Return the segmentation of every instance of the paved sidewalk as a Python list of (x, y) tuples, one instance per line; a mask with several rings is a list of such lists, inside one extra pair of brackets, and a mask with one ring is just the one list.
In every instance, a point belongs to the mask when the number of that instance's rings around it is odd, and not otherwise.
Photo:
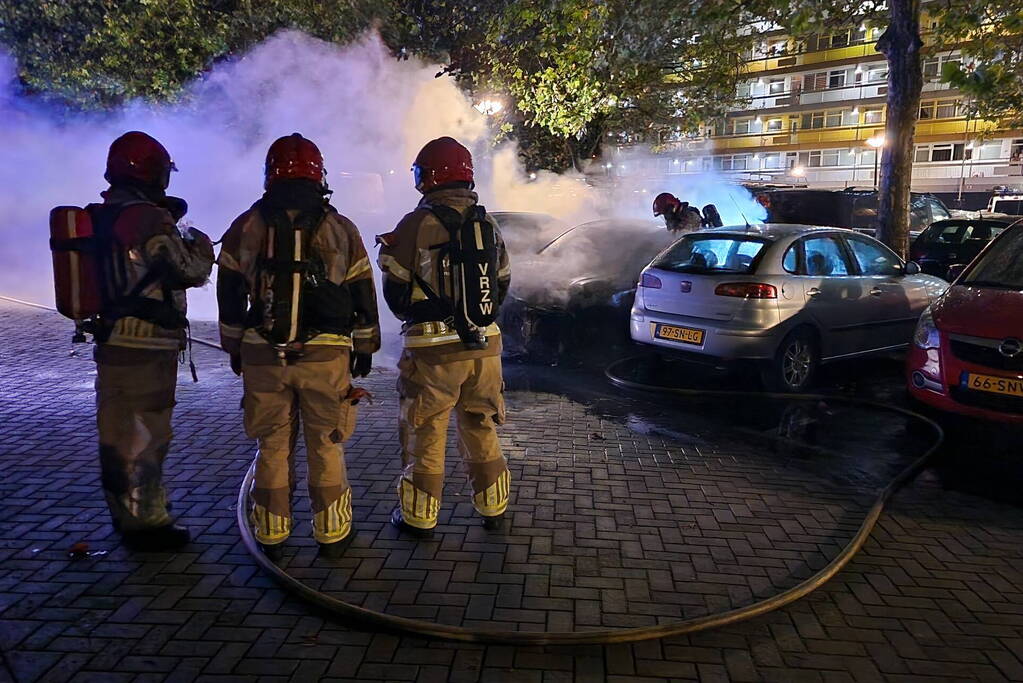
[[(1023, 510), (943, 489), (930, 471), (899, 496), (862, 554), (831, 583), (799, 604), (746, 623), (705, 634), (632, 645), (581, 648), (472, 646), (366, 632), (337, 623), (285, 594), (263, 576), (240, 543), (234, 520), (237, 488), (254, 452), (240, 425), (240, 386), (217, 351), (196, 347), (200, 384), (180, 373), (175, 443), (166, 467), (176, 514), (195, 531), (196, 540), (180, 553), (129, 554), (109, 525), (98, 484), (90, 359), (68, 356), (69, 323), (55, 315), (0, 303), (0, 378), (0, 618), (1, 680), (384, 680), (390, 681), (733, 680), (1023, 680)], [(579, 630), (649, 625), (738, 607), (787, 588), (832, 558), (853, 534), (876, 490), (918, 449), (895, 418), (831, 407), (783, 412), (786, 434), (808, 421), (827, 425), (813, 436), (821, 448), (792, 448), (736, 407), (652, 406), (650, 401), (574, 386), (509, 390), (509, 423), (501, 430), (514, 480), (509, 530), (490, 534), (477, 525), (461, 465), (452, 449), (439, 531), (434, 541), (407, 541), (387, 525), (397, 467), (394, 372), (383, 369), (364, 382), (378, 400), (362, 410), (356, 436), (345, 446), (354, 492), (357, 537), (343, 560), (320, 560), (310, 537), (308, 504), (300, 481), (296, 512), (300, 521), (282, 564), (292, 575), (331, 595), (390, 614), (479, 628), (533, 630)], [(70, 560), (68, 547), (87, 541), (91, 556)]]

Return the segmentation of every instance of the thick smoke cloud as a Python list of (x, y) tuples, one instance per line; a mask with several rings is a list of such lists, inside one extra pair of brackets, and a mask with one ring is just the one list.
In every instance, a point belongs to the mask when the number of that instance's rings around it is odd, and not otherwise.
[[(189, 87), (181, 104), (155, 106), (139, 101), (105, 114), (65, 116), (14, 92), (14, 60), (0, 52), (0, 148), (5, 152), (0, 167), (0, 293), (44, 303), (53, 301), (46, 218), (52, 206), (99, 201), (106, 150), (113, 138), (133, 128), (151, 133), (167, 146), (181, 171), (173, 175), (169, 193), (184, 197), (191, 205), (186, 221), (219, 239), (235, 217), (261, 195), (264, 152), (275, 138), (297, 131), (317, 142), (324, 154), (336, 206), (358, 224), (373, 257), (373, 235), (389, 231), (419, 199), (408, 170), (417, 151), (427, 140), (443, 135), (455, 136), (474, 151), (481, 200), (492, 210), (516, 210), (551, 213), (570, 224), (611, 215), (646, 219), (651, 229), (659, 229), (650, 216), (651, 197), (665, 188), (698, 205), (714, 201), (727, 222), (742, 222), (734, 204), (720, 193), (727, 190), (752, 212), (759, 208), (740, 187), (726, 186), (715, 178), (687, 176), (668, 183), (631, 179), (596, 189), (577, 174), (526, 176), (513, 146), (488, 149), (487, 121), (449, 78), (435, 78), (439, 67), (414, 60), (397, 61), (374, 34), (341, 48), (294, 31), (275, 35), (239, 59), (219, 65)], [(191, 314), (196, 320), (216, 317), (214, 288), (210, 285), (189, 295)], [(543, 269), (544, 283), (517, 283), (547, 286), (551, 278), (570, 277), (573, 269)], [(393, 340), (398, 326), (384, 311), (385, 333)], [(586, 254), (606, 246), (589, 244)]]
[[(486, 123), (449, 79), (435, 79), (436, 68), (417, 61), (396, 61), (373, 35), (342, 49), (292, 31), (274, 36), (237, 61), (221, 65), (190, 87), (182, 105), (156, 106), (138, 102), (106, 115), (60, 118), (39, 105), (4, 92), (0, 99), (5, 124), (0, 132), (0, 146), (7, 151), (0, 169), (3, 254), (0, 258), (0, 292), (47, 303), (52, 300), (45, 216), (54, 205), (99, 201), (106, 150), (111, 140), (128, 129), (141, 129), (155, 136), (169, 149), (180, 171), (173, 175), (169, 192), (184, 197), (191, 206), (186, 220), (218, 240), (233, 219), (261, 195), (264, 152), (276, 137), (297, 131), (317, 142), (324, 154), (336, 207), (357, 222), (371, 251), (374, 234), (387, 231), (419, 200), (408, 170), (418, 148), (429, 139), (449, 133), (471, 144), (483, 135)], [(190, 294), (190, 310), (195, 318), (215, 318), (213, 287)], [(0, 77), (8, 84), (13, 76), (13, 63), (5, 58)]]

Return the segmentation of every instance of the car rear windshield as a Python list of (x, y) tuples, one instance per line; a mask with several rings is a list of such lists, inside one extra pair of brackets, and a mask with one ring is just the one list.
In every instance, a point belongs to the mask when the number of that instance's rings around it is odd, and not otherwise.
[(995, 199), (992, 211), (998, 213), (1002, 213), (1010, 215), (1023, 215), (1023, 200), (1015, 199)]
[(692, 234), (684, 237), (660, 255), (651, 265), (655, 268), (677, 272), (708, 272), (751, 273), (758, 256), (768, 243), (761, 238), (727, 235)]
[(983, 221), (943, 221), (932, 225), (920, 235), (920, 243), (933, 244), (953, 244), (957, 245), (965, 243), (970, 240), (979, 240), (985, 243), (998, 236), (1005, 228), (1005, 224)]
[(997, 242), (980, 257), (976, 264), (964, 278), (962, 283), (970, 286), (985, 287), (1023, 291), (1023, 229), (1016, 228), (1013, 232)]

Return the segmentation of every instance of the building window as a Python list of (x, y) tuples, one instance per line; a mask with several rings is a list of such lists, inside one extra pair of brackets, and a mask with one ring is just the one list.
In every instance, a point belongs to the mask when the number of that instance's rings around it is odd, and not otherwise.
[(734, 155), (715, 156), (713, 159), (713, 166), (716, 170), (729, 171), (736, 171), (747, 170), (751, 165), (752, 154), (738, 154)]
[(887, 67), (882, 65), (883, 66), (872, 66), (868, 68), (866, 79), (868, 83), (878, 83), (887, 81), (888, 73)]
[(737, 97), (740, 99), (745, 99), (750, 97), (752, 92), (752, 86), (751, 82), (747, 81), (746, 82), (742, 82), (737, 85)]
[(752, 118), (744, 118), (742, 119), (735, 119), (733, 123), (733, 133), (738, 135), (741, 134), (749, 134), (752, 120)]
[(786, 38), (781, 40), (777, 40), (769, 41), (767, 45), (767, 56), (782, 55), (787, 54), (788, 45), (788, 41)]
[(956, 118), (960, 115), (960, 103), (958, 100), (950, 99), (948, 100), (932, 100), (921, 103), (920, 116), (920, 120)]
[(915, 162), (940, 162), (968, 160), (972, 158), (972, 150), (966, 149), (964, 143), (958, 143), (952, 144), (948, 143), (940, 144), (922, 145), (917, 146), (914, 157)]
[(846, 84), (847, 72), (843, 70), (829, 72), (828, 79), (828, 89), (843, 88)]
[(767, 153), (763, 155), (763, 169), (783, 169), (783, 159), (781, 153)]
[(765, 130), (768, 132), (779, 132), (783, 130), (783, 119), (779, 118), (771, 118), (766, 121)]
[(884, 107), (873, 107), (864, 109), (863, 116), (863, 122), (866, 124), (877, 124), (882, 122), (884, 118)]
[(833, 150), (811, 151), (808, 158), (808, 167), (826, 167), (839, 166), (841, 163), (841, 155), (839, 150)]
[(994, 160), (1002, 158), (1002, 142), (997, 141), (990, 141), (980, 144), (976, 144), (973, 150), (973, 158), (983, 160)]
[(956, 100), (938, 100), (935, 109), (935, 118), (942, 119), (959, 117), (959, 102)]
[(851, 109), (839, 109), (835, 110), (821, 111), (803, 114), (801, 120), (801, 128), (806, 129), (832, 128), (839, 127), (846, 125), (855, 125), (859, 122), (857, 115), (853, 114)]
[(950, 63), (960, 63), (962, 58), (958, 55), (946, 55), (942, 56), (931, 57), (925, 60), (923, 66), (923, 73), (925, 80), (938, 80), (945, 64)]
[(784, 78), (772, 78), (768, 80), (768, 93), (771, 95), (775, 95), (782, 94), (786, 91), (785, 80)]
[(825, 89), (827, 87), (828, 77), (827, 72), (820, 72), (818, 73), (808, 74), (803, 77), (803, 89), (809, 91), (816, 91)]
[(1023, 139), (1014, 139), (1011, 144), (1010, 161), (1015, 162), (1023, 161)]

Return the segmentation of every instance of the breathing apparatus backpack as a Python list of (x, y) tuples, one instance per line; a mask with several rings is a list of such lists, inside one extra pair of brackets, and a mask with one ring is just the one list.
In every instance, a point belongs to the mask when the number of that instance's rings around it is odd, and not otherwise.
[(300, 352), (303, 344), (321, 333), (350, 335), (354, 326), (352, 300), (347, 284), (336, 285), (327, 279), (325, 263), (312, 247), (313, 238), (323, 222), (329, 206), (302, 211), (292, 220), (285, 209), (269, 206), (260, 201), (260, 211), (268, 230), (261, 266), (260, 301), (254, 302), (249, 322), (269, 343), (279, 348), (290, 347), (290, 352)]
[(439, 250), (436, 273), (439, 290), (434, 290), (417, 272), (414, 279), (427, 297), (429, 313), (418, 316), (413, 312), (414, 322), (427, 322), (426, 318), (445, 322), (456, 331), (461, 341), (471, 350), (486, 349), (488, 344), (485, 329), (496, 320), (498, 311), (497, 288), (499, 263), (498, 238), (492, 223), (486, 219), (486, 210), (484, 206), (475, 205), (465, 219), (456, 209), (441, 204), (427, 207), (448, 232), (449, 241), (434, 248)]
[(59, 312), (77, 323), (74, 341), (85, 341), (85, 332), (91, 333), (98, 342), (105, 342), (115, 320), (128, 316), (138, 317), (168, 329), (184, 329), (188, 320), (174, 308), (170, 288), (165, 285), (162, 301), (141, 296), (142, 292), (161, 279), (163, 273), (153, 268), (127, 293), (127, 246), (122, 244), (115, 234), (114, 226), (122, 211), (133, 204), (145, 202), (130, 202), (116, 205), (91, 204), (84, 208), (69, 206), (55, 207), (50, 214), (50, 246), (52, 254), (56, 305)]

